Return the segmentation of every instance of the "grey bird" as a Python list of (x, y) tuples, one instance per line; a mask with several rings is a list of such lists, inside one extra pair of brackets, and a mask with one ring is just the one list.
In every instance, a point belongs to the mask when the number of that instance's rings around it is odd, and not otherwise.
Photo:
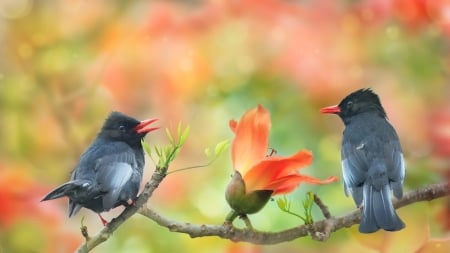
[(363, 209), (361, 222), (359, 228), (360, 233), (371, 233), (381, 229), (388, 231), (397, 231), (403, 229), (405, 225), (396, 212), (392, 204), (390, 196), (391, 190), (397, 199), (401, 199), (403, 195), (403, 184), (405, 176), (405, 167), (402, 150), (396, 131), (387, 120), (387, 116), (378, 96), (371, 89), (360, 89), (347, 96), (336, 106), (332, 106), (321, 109), (321, 113), (330, 113), (337, 114), (342, 120), (345, 126), (342, 143), (341, 156), (345, 192), (347, 196), (351, 194), (356, 205)]
[(144, 153), (142, 146), (141, 141), (148, 133), (159, 128), (157, 127), (147, 127), (158, 119), (151, 119), (140, 121), (119, 112), (112, 112), (107, 118), (96, 138), (93, 142), (81, 156), (78, 164), (72, 173), (71, 180), (63, 184), (52, 191), (41, 200), (44, 201), (65, 197), (69, 197), (68, 215), (70, 217), (74, 215), (83, 207), (92, 210), (98, 214), (103, 224), (106, 225), (107, 221), (99, 214), (121, 205), (127, 206), (134, 203), (142, 180), (144, 164), (145, 164)]

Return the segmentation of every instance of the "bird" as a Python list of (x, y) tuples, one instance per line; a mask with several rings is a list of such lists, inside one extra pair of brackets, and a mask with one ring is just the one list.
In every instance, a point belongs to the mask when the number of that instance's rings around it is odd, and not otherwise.
[(69, 201), (68, 208), (68, 214), (69, 218), (78, 213), (82, 207), (89, 209), (97, 213), (102, 223), (106, 226), (109, 223), (99, 214), (121, 205), (126, 206), (133, 204), (137, 196), (143, 175), (143, 170), (145, 163), (144, 152), (141, 142), (147, 133), (159, 129), (159, 127), (149, 127), (149, 125), (158, 120), (154, 118), (141, 121), (126, 115), (120, 112), (113, 111), (108, 116), (92, 144), (83, 152), (76, 167), (72, 172), (71, 179), (58, 187), (46, 195), (41, 201), (51, 200), (63, 197), (68, 197)]
[(405, 164), (402, 150), (398, 135), (393, 127), (389, 122), (385, 111), (378, 96), (370, 88), (365, 88), (353, 92), (347, 96), (336, 106), (331, 106), (320, 109), (321, 113), (338, 114), (345, 126), (343, 133), (341, 153), (341, 160), (345, 195), (351, 194), (357, 207), (362, 208), (362, 215), (359, 229), (360, 233), (372, 233), (382, 229), (389, 231), (397, 231), (403, 229), (405, 225), (396, 212), (391, 201), (390, 194), (392, 190), (394, 196), (398, 199), (403, 198), (403, 184), (405, 176)]

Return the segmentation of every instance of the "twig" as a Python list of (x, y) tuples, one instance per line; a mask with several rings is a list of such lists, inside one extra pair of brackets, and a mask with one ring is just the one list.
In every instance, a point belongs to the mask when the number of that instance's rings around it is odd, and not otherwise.
[(88, 231), (87, 226), (84, 225), (84, 215), (81, 220), (81, 228), (80, 226), (81, 233), (85, 239), (86, 241), (90, 240), (89, 234)]
[(328, 208), (316, 194), (313, 194), (314, 201), (318, 207), (319, 207), (322, 212), (322, 213), (326, 219), (330, 219), (332, 217), (330, 213)]

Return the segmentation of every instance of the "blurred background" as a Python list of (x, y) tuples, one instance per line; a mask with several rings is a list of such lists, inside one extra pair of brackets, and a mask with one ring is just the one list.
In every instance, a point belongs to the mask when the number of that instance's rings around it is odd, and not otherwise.
[[(83, 216), (92, 236), (103, 227), (93, 212), (84, 210), (71, 219), (67, 219), (67, 199), (39, 203), (44, 194), (68, 179), (81, 154), (94, 138), (105, 117), (114, 109), (141, 119), (158, 116), (160, 127), (172, 129), (180, 122), (191, 127), (191, 134), (184, 148), (170, 170), (208, 162), (203, 150), (233, 136), (227, 124), (230, 119), (238, 119), (248, 109), (260, 103), (272, 113), (272, 128), (269, 145), (284, 157), (304, 148), (314, 151), (314, 163), (300, 172), (322, 178), (340, 174), (340, 144), (343, 125), (338, 117), (319, 114), (320, 107), (336, 104), (349, 93), (360, 88), (369, 87), (379, 94), (390, 120), (400, 136), (407, 164), (405, 192), (450, 178), (450, 1), (446, 0), (203, 0), (176, 1), (76, 0), (37, 1), (33, 0), (0, 0), (0, 252), (73, 252), (83, 241), (79, 228)], [(234, 243), (216, 238), (190, 239), (187, 235), (172, 233), (138, 214), (131, 218), (106, 242), (92, 252), (420, 252), (450, 252), (450, 203), (448, 198), (425, 203), (417, 203), (398, 210), (407, 228), (397, 233), (358, 234), (356, 226), (333, 233), (328, 242), (316, 242), (307, 237), (272, 246), (257, 246), (246, 243)], [(172, 174), (165, 179), (148, 204), (173, 220), (201, 223), (222, 224), (229, 209), (223, 196), (232, 171), (229, 149), (211, 166)], [(301, 213), (301, 203), (307, 191), (314, 191), (329, 207), (332, 215), (342, 215), (355, 209), (352, 199), (344, 196), (342, 181), (323, 186), (302, 185), (288, 197), (294, 210)], [(300, 219), (281, 212), (273, 200), (259, 213), (250, 217), (258, 230), (276, 231), (302, 224)], [(166, 145), (168, 141), (164, 130), (150, 133), (145, 141), (153, 145)], [(144, 182), (150, 179), (155, 164), (148, 157)], [(104, 215), (108, 220), (117, 216), (122, 209), (118, 208)], [(314, 206), (315, 220), (323, 219), (319, 210)]]

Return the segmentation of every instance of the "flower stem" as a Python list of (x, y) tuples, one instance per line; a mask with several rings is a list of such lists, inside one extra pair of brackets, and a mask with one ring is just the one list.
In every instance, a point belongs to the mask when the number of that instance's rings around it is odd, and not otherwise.
[(253, 230), (253, 227), (250, 221), (250, 220), (247, 215), (243, 214), (245, 215), (241, 215), (240, 217), (244, 222), (247, 228), (251, 230)]
[(231, 210), (226, 217), (225, 222), (228, 223), (232, 223), (239, 215), (235, 210)]

